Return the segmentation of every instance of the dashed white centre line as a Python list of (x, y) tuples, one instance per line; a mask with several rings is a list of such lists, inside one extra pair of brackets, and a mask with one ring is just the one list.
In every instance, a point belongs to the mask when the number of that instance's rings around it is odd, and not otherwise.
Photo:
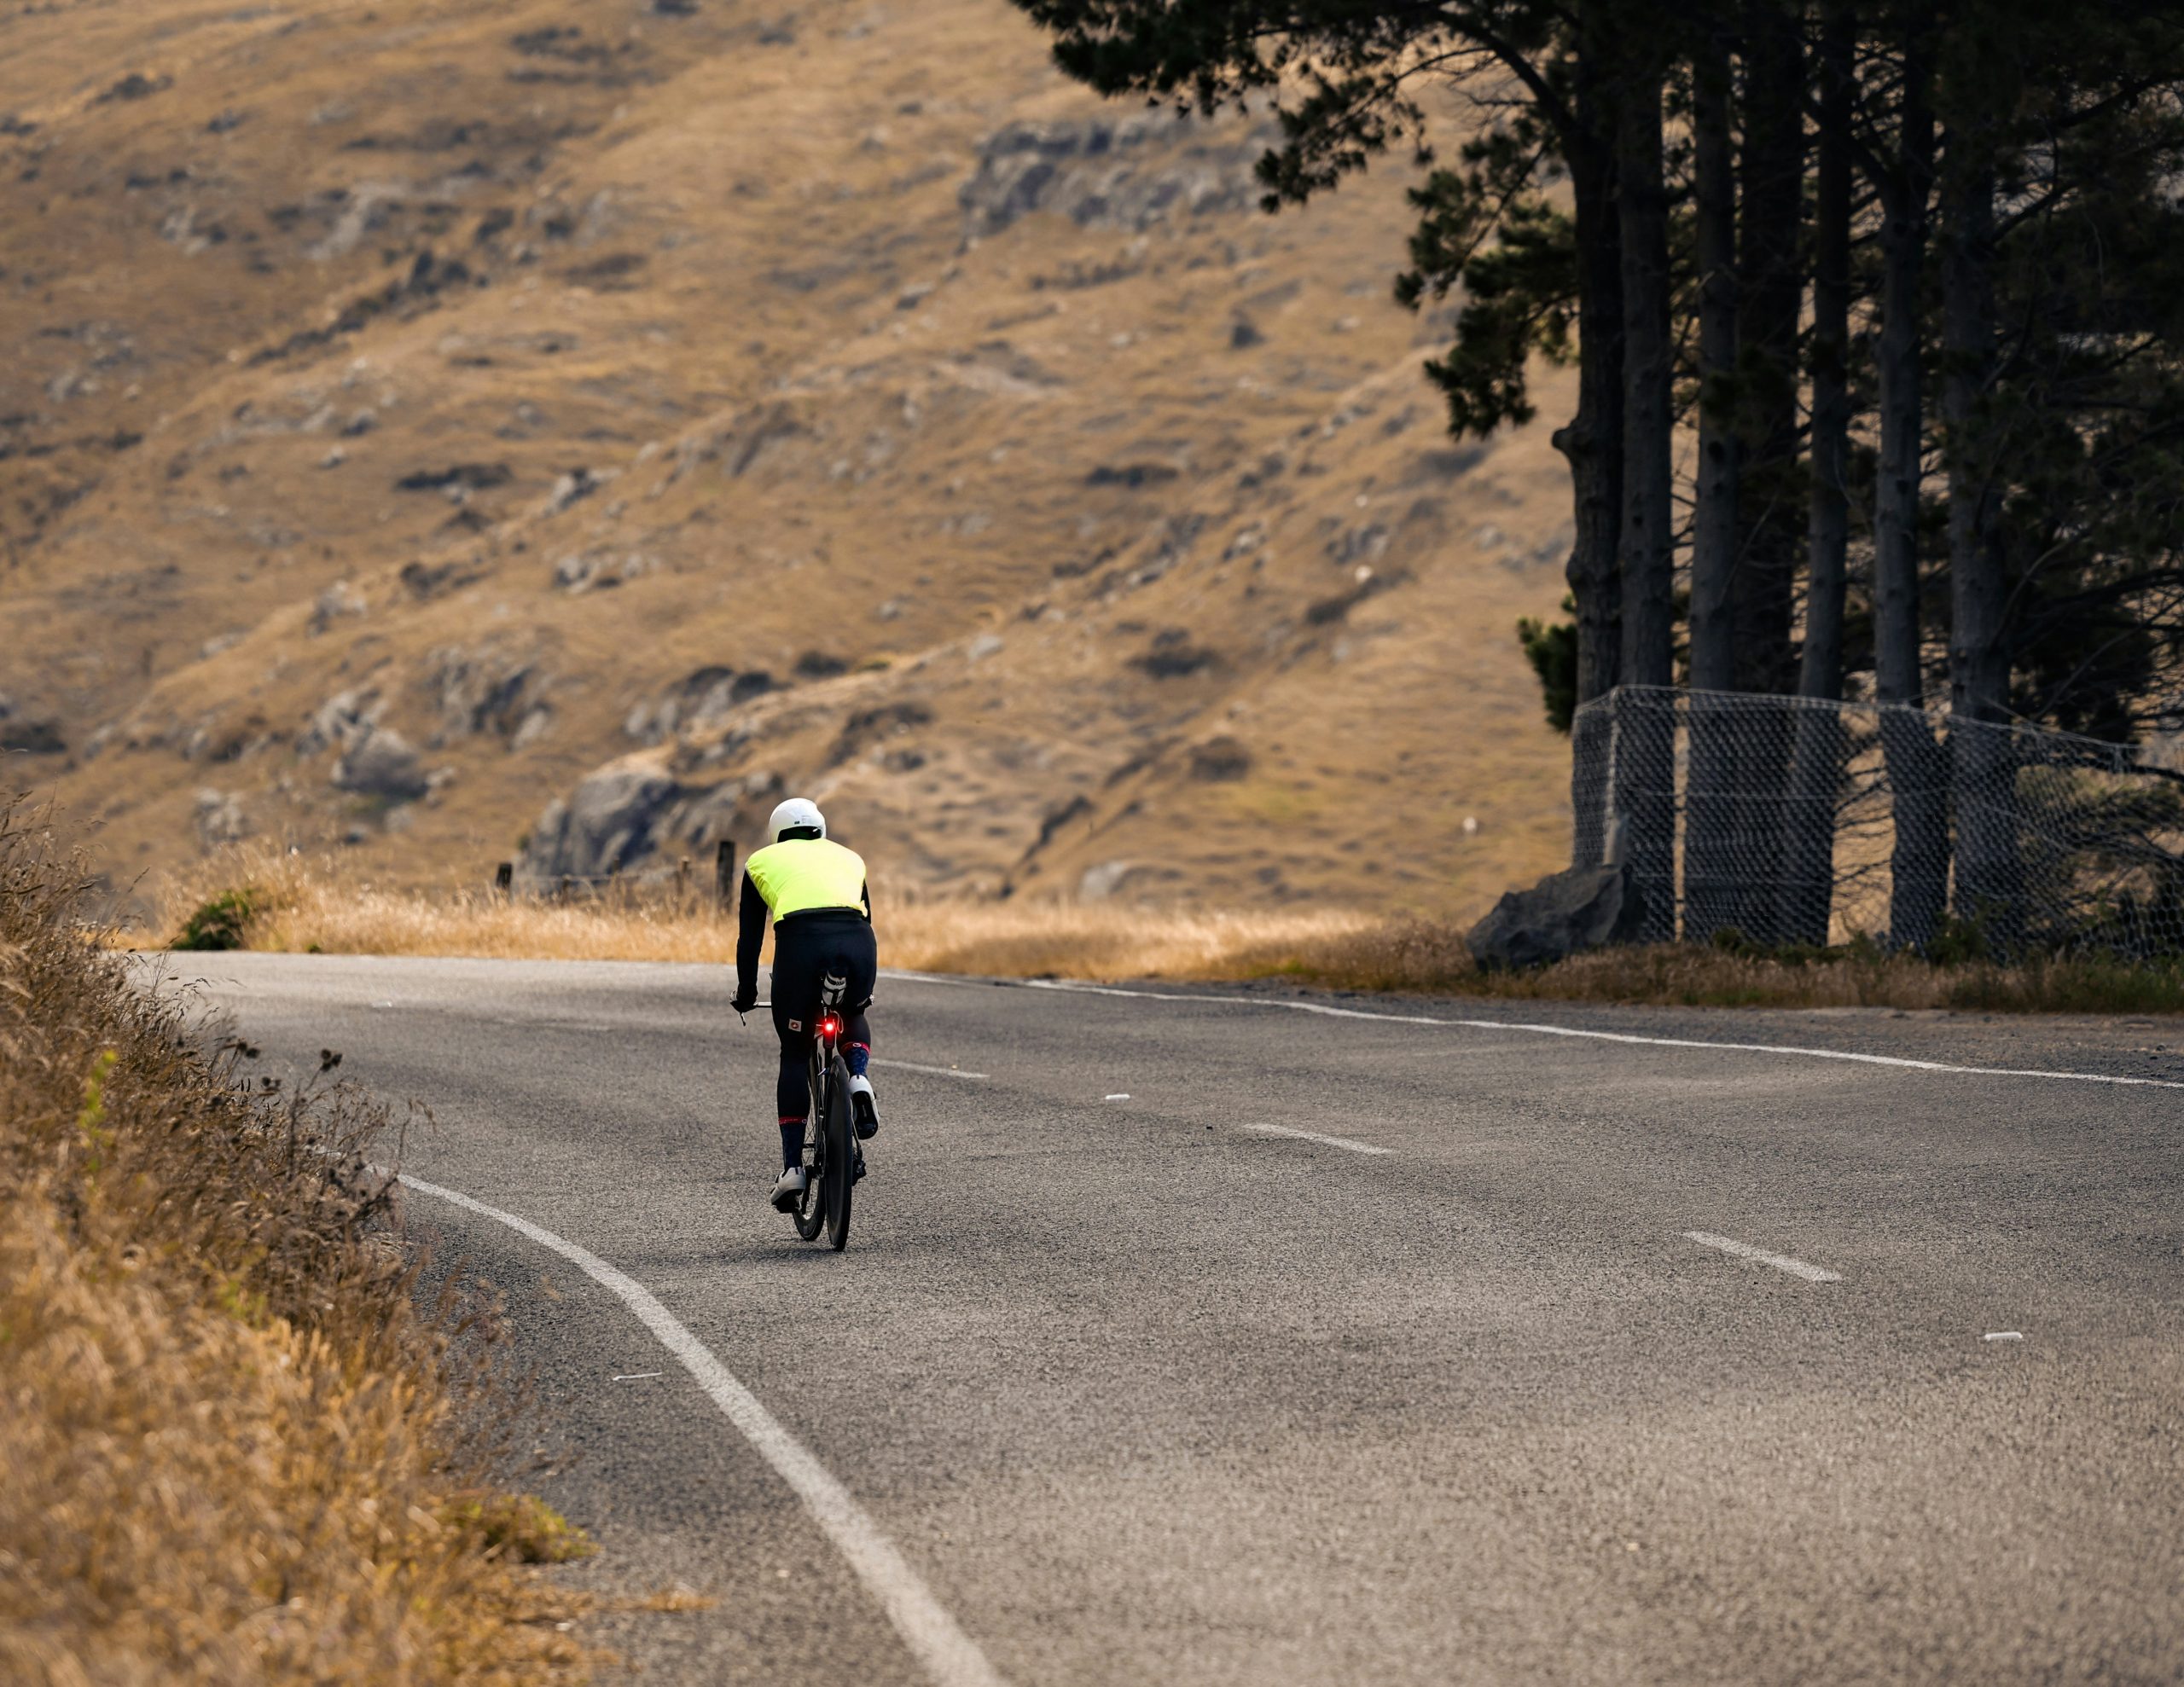
[(973, 1081), (988, 1081), (990, 1074), (933, 1066), (874, 1056), (869, 1058), (869, 1065), (907, 1070), (929, 1075)]
[(1390, 1148), (1350, 1139), (1310, 1131), (1263, 1123), (1251, 1123), (1242, 1127), (1246, 1133), (1310, 1141), (1352, 1152), (1372, 1156), (1385, 1156), (1394, 1152)]
[(1760, 1262), (1811, 1282), (1833, 1282), (1842, 1280), (1839, 1274), (1806, 1261), (1763, 1250), (1728, 1238), (1705, 1232), (1693, 1231), (1683, 1232), (1687, 1240), (1745, 1259)]

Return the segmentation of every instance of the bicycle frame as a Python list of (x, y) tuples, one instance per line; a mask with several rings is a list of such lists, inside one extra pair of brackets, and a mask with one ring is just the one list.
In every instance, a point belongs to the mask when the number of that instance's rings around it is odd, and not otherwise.
[(845, 978), (831, 974), (823, 981), (822, 998), (814, 1022), (809, 1071), (810, 1109), (806, 1117), (803, 1158), (807, 1186), (793, 1214), (798, 1233), (804, 1241), (816, 1240), (822, 1226), (837, 1252), (847, 1244), (851, 1209), (851, 1186), (863, 1170), (849, 1119), (847, 1097), (839, 1093), (846, 1081), (839, 1048), (845, 1023), (839, 1008), (848, 984)]
[(831, 1093), (834, 1057), (839, 1050), (843, 1023), (839, 1006), (847, 987), (847, 980), (830, 973), (823, 982), (819, 1015), (815, 1023), (809, 1082), (810, 1101), (806, 1120), (803, 1162), (809, 1176), (822, 1168), (821, 1147)]

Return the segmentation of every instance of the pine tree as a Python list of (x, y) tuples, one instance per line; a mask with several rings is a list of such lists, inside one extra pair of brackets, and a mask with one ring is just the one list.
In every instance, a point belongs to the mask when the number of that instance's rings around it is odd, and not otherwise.
[[(1095, 87), (1214, 107), (1256, 97), (1282, 100), (1283, 142), (1261, 165), (1270, 208), (1331, 189), (1374, 155), (1424, 136), (1419, 84), (1494, 70), (1525, 92), (1420, 185), (1402, 299), (1461, 298), (1453, 344), (1429, 366), (1460, 435), (1530, 419), (1532, 357), (1577, 360), (1578, 409), (1554, 437), (1571, 468), (1577, 536), (1568, 568), (1573, 626), (1525, 625), (1521, 635), (1557, 715), (1623, 685), (1674, 681), (1679, 559), (1687, 562), (1693, 723), (1683, 847), (1684, 931), (1823, 942), (1830, 930), (1835, 818), (1846, 739), (1833, 704), (1868, 660), (1885, 714), (1881, 743), (1894, 803), (1891, 940), (1926, 948), (1951, 907), (2007, 945), (2022, 878), (2011, 719), (2123, 735), (2184, 713), (2184, 9), (2152, 0), (1467, 0), (1401, 7), (1346, 0), (1017, 0), (1054, 35), (1060, 63)], [(1670, 889), (1677, 861), (1667, 716), (1635, 710), (1614, 756), (1627, 858), (1650, 890)], [(1791, 690), (1805, 699), (1790, 737), (1734, 733), (1708, 693)], [(1677, 530), (1673, 429), (1697, 430), (1688, 533)], [(1603, 815), (1577, 805), (1575, 859), (1602, 859)], [(1953, 733), (1937, 739), (1920, 712), (1937, 695), (1943, 642)], [(1659, 896), (1651, 933), (1670, 935), (1672, 898)], [(1578, 761), (1606, 763), (1605, 745), (1577, 743)]]
[[(1525, 368), (1533, 354), (1570, 355), (1573, 324), (1579, 383), (1577, 412), (1554, 436), (1571, 471), (1575, 537), (1566, 571), (1574, 617), (1576, 703), (1605, 695), (1624, 676), (1625, 310), (1615, 138), (1620, 76), (1608, 53), (1612, 22), (1633, 9), (1615, 0), (1505, 0), (1399, 8), (1348, 0), (1282, 6), (1263, 0), (1015, 0), (1054, 37), (1060, 67), (1101, 91), (1180, 101), (1208, 113), (1300, 84), (1310, 90), (1283, 108), (1284, 142), (1261, 165), (1269, 209), (1329, 190), (1379, 153), (1421, 136), (1424, 119), (1413, 90), (1423, 79), (1453, 85), (1490, 66), (1524, 90), (1525, 106), (1430, 177), (1415, 197), (1421, 217), (1400, 293), (1409, 302), (1461, 291), (1455, 345), (1428, 370), (1447, 396), (1453, 431), (1473, 437), (1532, 416)], [(1597, 862), (1607, 845), (1601, 811), (1577, 802), (1573, 859)], [(1646, 650), (1661, 643), (1649, 585)], [(1566, 216), (1548, 195), (1561, 180), (1569, 185)], [(1580, 767), (1598, 747), (1577, 745)]]

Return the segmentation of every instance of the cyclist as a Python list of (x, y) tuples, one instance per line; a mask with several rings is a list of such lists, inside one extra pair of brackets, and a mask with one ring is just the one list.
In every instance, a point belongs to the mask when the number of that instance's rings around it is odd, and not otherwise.
[(806, 1185), (802, 1151), (810, 1099), (808, 1067), (823, 981), (831, 972), (849, 983), (841, 1006), (854, 1126), (859, 1139), (870, 1139), (878, 1130), (875, 1098), (867, 1072), (871, 1036), (866, 1016), (876, 981), (876, 948), (865, 862), (856, 853), (827, 838), (826, 820), (816, 804), (800, 797), (782, 802), (769, 817), (769, 844), (751, 855), (740, 891), (735, 1011), (743, 1014), (755, 1006), (758, 960), (769, 916), (775, 929), (770, 1010), (781, 1046), (777, 1106), (784, 1169), (770, 1196), (776, 1209), (792, 1211)]

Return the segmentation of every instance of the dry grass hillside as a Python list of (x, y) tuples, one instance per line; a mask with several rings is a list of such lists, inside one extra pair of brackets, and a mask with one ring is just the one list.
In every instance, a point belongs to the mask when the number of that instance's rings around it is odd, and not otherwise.
[[(0, 16), (0, 731), (14, 783), (57, 791), (119, 884), (239, 839), (328, 849), (379, 884), (476, 883), (519, 848), (527, 876), (649, 868), (752, 836), (781, 791), (814, 793), (897, 887), (1462, 912), (1555, 862), (1566, 841), (1565, 748), (1546, 728), (1511, 627), (1560, 600), (1567, 484), (1542, 426), (1457, 449), (1416, 366), (1442, 335), (1389, 299), (1409, 219), (1396, 167), (1301, 213), (1262, 214), (1249, 173), (1267, 131), (1104, 104), (1058, 77), (1037, 33), (1002, 0), (61, 0)], [(1353, 839), (1394, 829), (1403, 843), (1359, 863)]]

